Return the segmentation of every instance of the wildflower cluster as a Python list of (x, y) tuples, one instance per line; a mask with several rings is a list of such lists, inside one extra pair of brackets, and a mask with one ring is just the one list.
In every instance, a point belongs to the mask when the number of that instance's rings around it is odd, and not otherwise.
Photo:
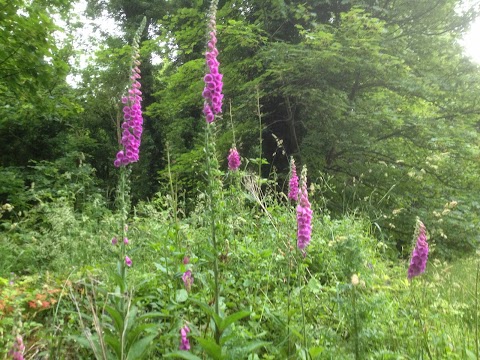
[(419, 220), (417, 222), (416, 229), (417, 239), (415, 247), (412, 253), (410, 264), (408, 270), (408, 279), (412, 279), (412, 278), (421, 274), (425, 271), (428, 258), (429, 249), (427, 241), (425, 225)]
[(114, 164), (117, 167), (124, 166), (139, 160), (139, 150), (143, 128), (143, 119), (141, 105), (142, 97), (142, 93), (140, 89), (141, 85), (138, 79), (141, 78), (139, 66), (140, 65), (137, 39), (135, 39), (134, 42), (135, 53), (133, 56), (133, 65), (130, 78), (131, 82), (127, 96), (122, 97), (123, 109), (123, 117), (121, 142), (123, 149), (118, 152), (115, 159)]
[(293, 158), (292, 156), (290, 165), (291, 169), (291, 171), (289, 183), (289, 188), (288, 197), (290, 200), (297, 201), (298, 199), (299, 188), (299, 184), (298, 182), (299, 180), (297, 175), (295, 162)]
[(234, 147), (230, 149), (228, 157), (228, 166), (229, 170), (234, 171), (238, 170), (238, 167), (239, 169), (241, 163), (240, 156), (236, 148), (237, 147)]
[(299, 202), (296, 209), (297, 211), (297, 246), (303, 253), (305, 256), (304, 248), (310, 243), (311, 237), (312, 226), (311, 222), (312, 218), (312, 213), (311, 205), (308, 198), (307, 182), (306, 171), (305, 165), (302, 172), (302, 185), (301, 190), (299, 196)]
[(202, 95), (205, 100), (203, 112), (208, 123), (212, 123), (214, 120), (216, 115), (222, 112), (222, 106), (223, 96), (222, 92), (223, 84), (223, 75), (219, 73), (219, 61), (217, 60), (218, 50), (216, 47), (217, 40), (216, 35), (216, 4), (214, 0), (210, 10), (210, 17), (208, 27), (209, 40), (207, 44), (206, 58), (206, 62), (208, 70), (204, 78), (205, 86)]

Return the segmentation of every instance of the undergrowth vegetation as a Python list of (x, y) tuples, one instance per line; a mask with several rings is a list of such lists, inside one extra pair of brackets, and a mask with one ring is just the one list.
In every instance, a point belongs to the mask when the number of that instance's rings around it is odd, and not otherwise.
[[(341, 359), (357, 358), (386, 359), (429, 358), (460, 359), (476, 358), (477, 330), (477, 259), (459, 260), (452, 264), (432, 258), (424, 275), (407, 281), (407, 261), (391, 257), (393, 250), (373, 236), (374, 226), (366, 219), (352, 214), (335, 220), (314, 204), (313, 233), (306, 258), (296, 248), (295, 211), (284, 195), (267, 186), (264, 191), (251, 185), (247, 188), (225, 187), (221, 217), (225, 220), (219, 230), (224, 236), (218, 251), (221, 294), (219, 301), (220, 313), (226, 315), (245, 310), (249, 315), (231, 324), (225, 331), (222, 355), (213, 358), (281, 359), (286, 358)], [(13, 216), (14, 209), (4, 209), (2, 224), (6, 241), (2, 242), (0, 321), (1, 347), (5, 358), (14, 340), (15, 329), (21, 330), (28, 355), (39, 358), (90, 359), (93, 355), (85, 338), (86, 334), (95, 334), (94, 313), (101, 326), (110, 327), (105, 305), (114, 295), (99, 289), (116, 287), (112, 282), (116, 265), (108, 261), (117, 250), (111, 243), (111, 235), (119, 219), (117, 215), (93, 199), (84, 205), (88, 212), (75, 212), (75, 199), (60, 197), (37, 205), (27, 212)], [(136, 204), (128, 219), (129, 234), (134, 262), (128, 274), (132, 294), (131, 303), (145, 328), (142, 337), (151, 336), (153, 340), (138, 353), (147, 358), (161, 358), (179, 347), (179, 329), (186, 324), (191, 331), (191, 352), (200, 356), (208, 353), (197, 340), (206, 337), (215, 326), (210, 313), (199, 304), (213, 304), (213, 276), (211, 266), (210, 230), (205, 219), (206, 199), (204, 193), (198, 196), (196, 209), (187, 216), (171, 194), (159, 194), (152, 201)], [(182, 275), (190, 269), (194, 280), (189, 290), (185, 286)], [(243, 173), (234, 175), (252, 180), (252, 174)], [(232, 180), (229, 173), (222, 178), (227, 183)]]

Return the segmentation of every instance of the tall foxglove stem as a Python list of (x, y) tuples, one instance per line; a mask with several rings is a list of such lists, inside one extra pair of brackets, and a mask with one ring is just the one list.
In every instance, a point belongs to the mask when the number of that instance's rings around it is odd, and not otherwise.
[[(219, 305), (219, 290), (218, 245), (216, 235), (216, 215), (217, 196), (219, 185), (217, 181), (218, 163), (215, 156), (215, 142), (213, 138), (214, 130), (214, 121), (217, 115), (222, 112), (222, 106), (223, 96), (222, 92), (223, 86), (223, 75), (219, 73), (219, 64), (217, 57), (219, 53), (216, 45), (217, 41), (216, 34), (216, 16), (218, 0), (212, 0), (210, 7), (209, 13), (207, 50), (205, 55), (206, 61), (207, 72), (204, 78), (205, 86), (202, 95), (205, 101), (203, 111), (206, 121), (205, 145), (208, 188), (208, 210), (210, 218), (212, 244), (214, 253), (213, 256), (214, 288), (215, 313), (220, 316)], [(216, 324), (215, 329), (215, 342), (220, 345), (220, 330)]]
[[(214, 305), (216, 314), (220, 316), (219, 305), (219, 279), (218, 256), (219, 250), (216, 235), (216, 210), (218, 186), (219, 186), (216, 180), (216, 170), (218, 170), (218, 163), (215, 157), (215, 143), (213, 137), (213, 124), (207, 124), (206, 127), (205, 139), (206, 143), (205, 146), (207, 166), (208, 192), (208, 211), (210, 216), (210, 220), (212, 244), (214, 253), (213, 260), (214, 284), (214, 299), (215, 303)], [(220, 331), (216, 325), (215, 327), (215, 340), (218, 345), (220, 342)]]

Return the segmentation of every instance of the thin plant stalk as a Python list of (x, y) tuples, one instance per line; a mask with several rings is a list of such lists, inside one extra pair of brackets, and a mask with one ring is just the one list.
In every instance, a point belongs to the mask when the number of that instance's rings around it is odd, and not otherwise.
[[(305, 284), (304, 285), (303, 279), (304, 281), (303, 271), (299, 275), (299, 279), (300, 293), (299, 291), (300, 298), (300, 302), (302, 319), (302, 323), (303, 343), (304, 351), (307, 352), (307, 345), (306, 324), (305, 316), (304, 301), (303, 288)], [(301, 270), (303, 270), (303, 263), (299, 262), (300, 271)]]
[(119, 275), (122, 280), (122, 292), (126, 292), (126, 266), (124, 261), (126, 254), (126, 245), (123, 240), (127, 235), (127, 231), (126, 229), (128, 213), (129, 203), (128, 184), (128, 180), (130, 169), (126, 167), (120, 167), (120, 175), (118, 195), (117, 200), (121, 218), (120, 221), (120, 225), (122, 233), (120, 244), (121, 249), (119, 259), (119, 266), (118, 264)]
[(359, 331), (358, 327), (357, 310), (357, 306), (356, 297), (357, 299), (356, 285), (353, 285), (353, 314), (355, 336), (354, 340), (355, 352), (355, 359), (358, 360), (360, 359), (359, 344)]
[(288, 283), (287, 284), (288, 297), (287, 302), (287, 330), (288, 352), (288, 358), (290, 358), (291, 352), (290, 328), (290, 322), (291, 318), (290, 314), (291, 298), (291, 286), (290, 284), (291, 280), (292, 258), (292, 253), (291, 248), (289, 243), (287, 244), (288, 248), (287, 250), (288, 252), (288, 265), (287, 274), (288, 272), (287, 279)]
[(233, 122), (232, 106), (231, 99), (229, 102), (229, 114), (230, 120), (232, 131), (233, 142), (234, 146), (236, 146), (236, 142), (235, 133)]
[(479, 347), (478, 320), (478, 290), (480, 271), (480, 262), (477, 261), (476, 277), (475, 284), (475, 342), (476, 356), (478, 360), (479, 358), (480, 353), (479, 351)]
[[(213, 260), (214, 282), (214, 306), (216, 315), (220, 317), (219, 308), (219, 280), (218, 257), (218, 247), (216, 235), (216, 220), (215, 195), (215, 176), (212, 171), (211, 157), (215, 155), (210, 152), (214, 149), (214, 144), (210, 142), (212, 125), (206, 125), (205, 140), (206, 142), (205, 147), (207, 164), (208, 196), (208, 212), (210, 217), (211, 233), (212, 242), (214, 254)], [(220, 329), (215, 325), (215, 340), (217, 344), (220, 344)], [(210, 148), (212, 144), (213, 149)]]
[(262, 133), (262, 118), (260, 102), (260, 95), (258, 85), (256, 88), (257, 107), (257, 111), (259, 122), (259, 156), (258, 173), (259, 185), (261, 184), (262, 174), (262, 170), (261, 172), (262, 166), (262, 148), (263, 144)]
[[(414, 302), (414, 304), (418, 312), (418, 318), (421, 334), (420, 338), (423, 342), (422, 346), (419, 346), (422, 352), (420, 358), (423, 358), (423, 350), (424, 348), (429, 359), (433, 360), (428, 343), (428, 335), (426, 329), (426, 325), (423, 319), (423, 308), (421, 307), (425, 301), (422, 301), (422, 304), (417, 300), (415, 288), (414, 284), (415, 282), (413, 278), (411, 284), (412, 288), (412, 295)], [(425, 299), (425, 294), (426, 288), (424, 285), (423, 299)]]

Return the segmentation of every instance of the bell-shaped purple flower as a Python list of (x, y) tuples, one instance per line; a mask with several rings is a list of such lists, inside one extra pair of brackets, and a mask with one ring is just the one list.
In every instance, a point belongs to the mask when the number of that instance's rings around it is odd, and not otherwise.
[(228, 157), (228, 166), (229, 170), (234, 171), (238, 170), (239, 166), (240, 168), (241, 161), (240, 156), (236, 148), (237, 147), (234, 147), (230, 149)]
[(311, 238), (312, 224), (311, 225), (312, 216), (313, 212), (308, 197), (306, 170), (305, 165), (302, 172), (302, 185), (301, 190), (299, 196), (299, 202), (296, 209), (297, 211), (297, 246), (303, 253), (305, 256), (305, 252), (304, 250), (310, 242)]
[[(141, 78), (139, 66), (134, 66), (131, 71), (132, 75), (129, 77), (131, 81), (127, 96), (122, 97), (123, 109), (123, 117), (124, 121), (121, 126), (122, 130), (122, 136), (120, 142), (123, 148), (117, 154), (114, 163), (115, 167), (125, 166), (139, 160), (139, 149), (141, 141), (141, 137), (143, 130), (143, 119), (141, 105), (142, 97), (142, 93), (140, 90), (141, 85), (138, 79)], [(134, 57), (134, 64), (136, 65), (140, 64), (138, 59), (139, 55), (137, 51)]]
[(125, 256), (125, 264), (129, 267), (133, 266), (132, 265), (132, 260), (127, 256)]
[(187, 270), (182, 276), (182, 279), (184, 283), (186, 290), (189, 291), (191, 290), (191, 286), (193, 285), (193, 281), (194, 281), (191, 270)]
[(218, 50), (216, 47), (217, 40), (216, 35), (216, 6), (214, 2), (212, 2), (212, 6), (210, 10), (210, 20), (208, 25), (209, 33), (209, 38), (207, 44), (207, 50), (205, 54), (208, 71), (204, 77), (205, 86), (202, 95), (205, 101), (203, 112), (208, 123), (212, 123), (215, 119), (215, 115), (216, 115), (222, 112), (222, 106), (223, 96), (222, 92), (223, 86), (223, 75), (219, 73), (219, 67), (220, 63), (217, 59), (218, 54)]
[(184, 327), (180, 329), (181, 341), (179, 348), (180, 350), (184, 350), (186, 351), (190, 350), (190, 345), (188, 337), (187, 337), (190, 330), (186, 324)]
[(295, 162), (292, 156), (291, 160), (290, 169), (289, 190), (288, 194), (288, 198), (296, 202), (298, 199), (299, 188), (299, 184), (298, 182), (299, 180), (297, 175)]
[(410, 264), (408, 270), (408, 279), (411, 280), (412, 278), (421, 274), (425, 271), (428, 258), (429, 249), (427, 241), (425, 225), (419, 220), (417, 220), (416, 230), (417, 238), (416, 244), (411, 257)]
[(25, 346), (23, 342), (23, 337), (19, 334), (16, 338), (14, 343), (11, 349), (8, 354), (14, 360), (24, 360), (24, 356)]

